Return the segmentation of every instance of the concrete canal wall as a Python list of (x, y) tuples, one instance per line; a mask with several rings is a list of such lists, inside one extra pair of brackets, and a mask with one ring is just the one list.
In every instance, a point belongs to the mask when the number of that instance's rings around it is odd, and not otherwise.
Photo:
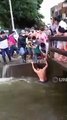
[[(24, 63), (26, 64), (21, 63), (23, 64), (17, 63), (12, 64), (14, 63), (10, 64), (7, 64), (3, 66), (0, 66), (0, 77), (12, 77), (19, 78), (23, 76), (26, 77), (37, 77), (37, 76), (34, 72), (32, 68), (31, 63)], [(48, 62), (47, 75), (48, 79), (52, 79), (52, 78), (57, 76), (60, 77), (66, 76), (67, 78), (67, 69), (66, 69), (59, 64), (55, 61), (51, 59), (49, 59)], [(41, 63), (41, 66), (44, 66), (44, 63)], [(35, 65), (36, 67), (36, 64)]]

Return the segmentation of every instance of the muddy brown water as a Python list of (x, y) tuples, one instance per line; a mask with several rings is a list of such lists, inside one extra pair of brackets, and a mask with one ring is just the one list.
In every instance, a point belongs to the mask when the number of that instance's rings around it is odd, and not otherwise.
[(0, 120), (67, 120), (67, 84), (66, 82), (58, 83), (54, 83), (52, 80), (47, 82), (43, 84), (38, 82), (38, 79), (36, 78), (28, 77), (26, 78), (17, 79), (11, 78), (13, 79), (7, 78), (1, 78), (0, 81)]

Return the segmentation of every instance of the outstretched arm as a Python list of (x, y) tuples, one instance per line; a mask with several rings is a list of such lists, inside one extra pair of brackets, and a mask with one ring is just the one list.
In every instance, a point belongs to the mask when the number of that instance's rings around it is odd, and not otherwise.
[(48, 55), (41, 50), (40, 49), (41, 54), (45, 57), (46, 60)]
[(32, 62), (31, 61), (32, 67), (35, 73), (37, 73), (37, 71), (34, 66), (34, 63)]
[(48, 66), (48, 64), (46, 60), (45, 62), (46, 64), (44, 68), (43, 67), (44, 71)]
[(40, 50), (42, 54), (46, 57), (46, 53), (45, 53), (41, 50)]

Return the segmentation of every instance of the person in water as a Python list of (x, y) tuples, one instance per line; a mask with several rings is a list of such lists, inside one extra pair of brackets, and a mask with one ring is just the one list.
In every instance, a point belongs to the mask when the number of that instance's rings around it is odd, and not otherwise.
[(34, 71), (37, 75), (39, 77), (39, 81), (42, 82), (46, 82), (47, 81), (46, 70), (48, 66), (48, 64), (46, 60), (45, 63), (46, 64), (42, 69), (40, 65), (41, 64), (37, 65), (37, 67), (36, 69), (33, 62), (31, 62), (32, 66), (32, 67)]

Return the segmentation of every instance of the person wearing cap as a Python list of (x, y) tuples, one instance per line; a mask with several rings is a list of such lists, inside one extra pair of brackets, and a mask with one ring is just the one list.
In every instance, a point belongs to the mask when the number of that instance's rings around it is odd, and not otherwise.
[(55, 24), (59, 25), (58, 26), (56, 30), (58, 36), (59, 35), (64, 35), (65, 32), (67, 32), (67, 25), (65, 21), (60, 18), (62, 17), (58, 16), (54, 18)]

